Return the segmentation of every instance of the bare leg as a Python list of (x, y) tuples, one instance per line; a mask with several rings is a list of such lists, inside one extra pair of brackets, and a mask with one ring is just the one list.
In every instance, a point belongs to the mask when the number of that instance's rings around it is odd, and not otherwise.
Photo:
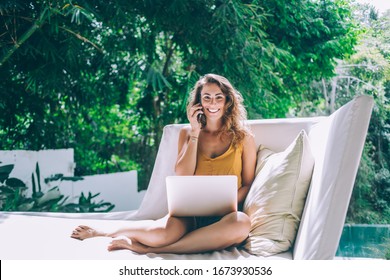
[(112, 237), (125, 236), (130, 239), (148, 246), (157, 247), (164, 246), (175, 242), (179, 239), (186, 233), (192, 229), (193, 225), (193, 218), (180, 218), (167, 216), (157, 221), (150, 221), (147, 223), (140, 223), (134, 222), (133, 226), (120, 229), (111, 233), (107, 233), (95, 230), (87, 226), (80, 226), (75, 229), (70, 237), (82, 240), (89, 238), (100, 236)]
[(110, 237), (116, 237), (122, 235), (129, 235), (130, 231), (145, 230), (145, 231), (153, 227), (163, 227), (167, 222), (169, 217), (168, 215), (158, 220), (154, 220), (134, 221), (130, 222), (128, 226), (124, 228), (110, 232), (100, 231), (85, 225), (81, 225), (76, 228), (72, 233), (71, 237), (76, 239), (83, 240), (89, 238), (97, 237), (101, 236)]
[(220, 221), (206, 227), (201, 228), (188, 233), (176, 242), (165, 246), (155, 247), (149, 246), (131, 238), (128, 240), (113, 240), (109, 246), (108, 250), (128, 249), (138, 253), (194, 253), (205, 252), (215, 250), (221, 250), (240, 243), (246, 239), (249, 233), (250, 227), (250, 221), (247, 215), (241, 212), (234, 212), (223, 217)]

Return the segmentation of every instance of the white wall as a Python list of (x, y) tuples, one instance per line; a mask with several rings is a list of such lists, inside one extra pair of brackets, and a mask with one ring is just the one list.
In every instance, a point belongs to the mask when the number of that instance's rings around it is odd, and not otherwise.
[(73, 182), (61, 182), (60, 189), (61, 193), (70, 197), (69, 202), (77, 202), (82, 191), (86, 197), (90, 191), (92, 195), (99, 193), (101, 194), (95, 198), (96, 202), (103, 200), (111, 203), (115, 205), (115, 208), (111, 211), (122, 211), (138, 209), (146, 191), (138, 192), (137, 189), (138, 184), (137, 179), (137, 171), (127, 171), (129, 172), (124, 172), (87, 176), (83, 176), (84, 180)]

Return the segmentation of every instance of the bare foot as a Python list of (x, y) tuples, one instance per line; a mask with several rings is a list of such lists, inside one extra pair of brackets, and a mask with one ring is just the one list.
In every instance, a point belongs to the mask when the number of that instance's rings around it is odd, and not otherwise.
[(112, 241), (108, 247), (108, 251), (120, 250), (125, 249), (141, 254), (145, 254), (150, 252), (150, 247), (130, 239), (117, 239)]
[(106, 236), (106, 234), (102, 232), (97, 231), (94, 229), (84, 225), (79, 225), (72, 233), (71, 238), (82, 240), (89, 238), (101, 236)]

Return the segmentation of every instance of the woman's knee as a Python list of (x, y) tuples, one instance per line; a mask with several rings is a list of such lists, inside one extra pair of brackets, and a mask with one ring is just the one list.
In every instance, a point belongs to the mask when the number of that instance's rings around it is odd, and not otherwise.
[(239, 243), (245, 240), (248, 236), (250, 231), (251, 225), (250, 219), (245, 213), (241, 212), (235, 212), (230, 214), (229, 213), (228, 221), (228, 225), (230, 229), (229, 229), (233, 239), (234, 239), (235, 243)]

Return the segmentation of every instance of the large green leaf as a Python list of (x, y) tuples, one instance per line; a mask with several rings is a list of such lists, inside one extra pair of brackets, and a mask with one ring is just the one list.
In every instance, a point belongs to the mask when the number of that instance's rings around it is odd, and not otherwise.
[(12, 171), (14, 167), (14, 165), (12, 164), (8, 164), (10, 165), (6, 165), (0, 166), (0, 182), (4, 182), (7, 178), (8, 180), (9, 175)]
[(5, 182), (6, 185), (13, 188), (18, 188), (27, 189), (27, 187), (24, 182), (17, 178), (8, 178)]

